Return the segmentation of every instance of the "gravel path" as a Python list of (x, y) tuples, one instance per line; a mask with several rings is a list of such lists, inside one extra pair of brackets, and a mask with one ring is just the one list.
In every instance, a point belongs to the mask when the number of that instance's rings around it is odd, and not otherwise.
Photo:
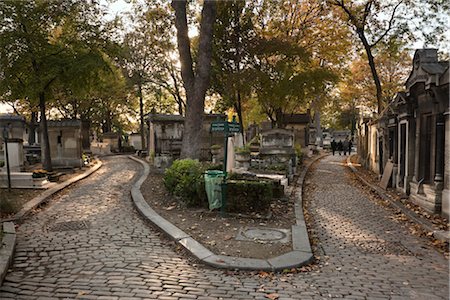
[(313, 229), (320, 241), (321, 251), (320, 267), (311, 272), (292, 274), (282, 274), (232, 273), (197, 265), (178, 252), (152, 228), (140, 218), (133, 208), (129, 194), (132, 182), (140, 170), (140, 166), (127, 157), (106, 157), (104, 166), (95, 174), (54, 198), (47, 207), (27, 220), (18, 228), (18, 241), (14, 264), (0, 290), (0, 299), (221, 299), (264, 299), (268, 295), (277, 296), (281, 299), (322, 299), (326, 298), (365, 299), (448, 299), (448, 261), (394, 220), (392, 213), (371, 200), (345, 176), (345, 169), (340, 163), (341, 157), (327, 157), (320, 162), (308, 178), (308, 194), (304, 196), (310, 204), (310, 209), (315, 221)]

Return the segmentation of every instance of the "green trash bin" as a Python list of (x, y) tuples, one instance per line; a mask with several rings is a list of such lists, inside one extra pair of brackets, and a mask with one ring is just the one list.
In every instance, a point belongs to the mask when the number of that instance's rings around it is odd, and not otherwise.
[(221, 185), (224, 179), (224, 172), (217, 170), (210, 170), (205, 172), (205, 187), (209, 204), (209, 208), (210, 210), (222, 207), (222, 194)]

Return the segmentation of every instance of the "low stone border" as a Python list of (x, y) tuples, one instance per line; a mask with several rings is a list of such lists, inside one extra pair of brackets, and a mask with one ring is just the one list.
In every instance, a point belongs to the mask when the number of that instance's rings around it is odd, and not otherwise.
[(433, 232), (433, 236), (437, 239), (449, 242), (450, 238), (449, 233), (444, 231), (436, 231), (433, 226), (432, 223), (425, 219), (420, 218), (417, 214), (406, 207), (400, 203), (397, 202), (387, 195), (385, 191), (380, 187), (369, 182), (361, 176), (359, 171), (354, 167), (351, 161), (351, 155), (347, 159), (347, 165), (360, 181), (373, 190), (379, 196), (384, 200), (389, 202), (392, 206), (400, 210), (404, 214), (409, 217), (412, 221), (418, 224), (425, 230), (429, 232)]
[(100, 160), (94, 166), (83, 173), (63, 182), (58, 184), (51, 188), (43, 192), (38, 196), (27, 202), (18, 213), (17, 213), (10, 219), (7, 221), (20, 221), (24, 219), (31, 211), (44, 202), (51, 196), (56, 193), (65, 188), (76, 182), (81, 180), (89, 176), (96, 171), (102, 166), (102, 162)]
[(141, 164), (144, 168), (143, 174), (132, 187), (131, 194), (134, 204), (141, 215), (151, 222), (171, 238), (183, 247), (201, 262), (214, 267), (223, 269), (244, 270), (280, 271), (298, 267), (308, 264), (314, 259), (303, 214), (302, 199), (303, 183), (308, 170), (313, 163), (327, 155), (322, 155), (313, 159), (303, 170), (298, 180), (299, 184), (296, 195), (297, 200), (295, 204), (296, 225), (292, 225), (292, 239), (293, 251), (268, 259), (242, 258), (215, 254), (201, 244), (186, 233), (162, 217), (148, 205), (139, 189), (148, 176), (150, 169), (148, 164), (140, 159), (129, 155), (129, 158)]
[(16, 234), (15, 227), (13, 222), (4, 222), (2, 228), (3, 226), (3, 235), (0, 246), (0, 286), (1, 286), (6, 275), (13, 258), (15, 248)]

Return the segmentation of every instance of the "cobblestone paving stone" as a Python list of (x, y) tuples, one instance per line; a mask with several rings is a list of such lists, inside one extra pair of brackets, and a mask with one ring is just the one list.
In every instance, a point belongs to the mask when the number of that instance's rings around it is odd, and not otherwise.
[(347, 179), (339, 157), (327, 157), (319, 163), (308, 179), (309, 185), (315, 188), (313, 193), (306, 195), (310, 201), (310, 211), (314, 217), (314, 229), (321, 245), (320, 267), (311, 272), (292, 274), (279, 274), (261, 277), (257, 273), (221, 271), (197, 265), (185, 256), (175, 251), (171, 245), (137, 215), (132, 205), (129, 193), (132, 180), (140, 170), (140, 166), (125, 157), (111, 157), (105, 159), (105, 165), (89, 178), (71, 187), (70, 191), (54, 198), (46, 208), (31, 217), (19, 227), (17, 248), (13, 266), (0, 290), (0, 299), (236, 299), (266, 299), (266, 294), (277, 293), (280, 299), (333, 299), (337, 298), (354, 299), (448, 299), (448, 261), (418, 238), (409, 234), (407, 230), (394, 221), (390, 212), (372, 201)]

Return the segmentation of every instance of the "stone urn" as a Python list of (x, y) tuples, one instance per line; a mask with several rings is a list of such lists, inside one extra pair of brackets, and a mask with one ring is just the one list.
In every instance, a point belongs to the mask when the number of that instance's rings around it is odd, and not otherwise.
[(210, 151), (212, 156), (212, 162), (215, 163), (219, 163), (220, 159), (221, 149), (222, 149), (220, 145), (213, 145), (210, 147)]
[(245, 170), (248, 170), (250, 166), (251, 157), (250, 155), (250, 151), (237, 151), (236, 153), (235, 151), (235, 156), (236, 168), (241, 168)]

